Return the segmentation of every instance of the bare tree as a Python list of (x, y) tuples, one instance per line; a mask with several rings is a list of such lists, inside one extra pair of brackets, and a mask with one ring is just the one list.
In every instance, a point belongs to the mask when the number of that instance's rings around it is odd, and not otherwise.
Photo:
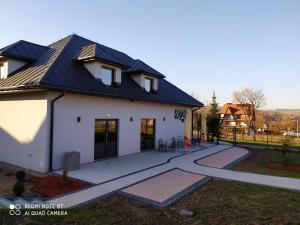
[[(233, 96), (233, 101), (241, 105), (247, 117), (250, 116), (250, 118), (247, 118), (248, 122), (248, 128), (251, 129), (256, 130), (256, 112), (265, 105), (266, 100), (263, 92), (262, 89), (245, 88), (238, 91), (235, 91), (232, 96)], [(255, 140), (255, 135), (254, 138)]]

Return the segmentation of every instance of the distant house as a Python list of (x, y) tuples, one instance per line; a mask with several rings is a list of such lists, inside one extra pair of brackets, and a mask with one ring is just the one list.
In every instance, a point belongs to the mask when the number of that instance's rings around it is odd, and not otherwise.
[(161, 139), (168, 141), (175, 137), (191, 136), (192, 130), (192, 114), (194, 110), (204, 105), (166, 80), (164, 75), (140, 60), (132, 58), (126, 54), (76, 35), (71, 35), (47, 46), (43, 46), (22, 40), (0, 49), (0, 161), (20, 166), (28, 169), (44, 172), (64, 168), (64, 157), (67, 152), (75, 151), (80, 152), (80, 163), (84, 164), (111, 157), (117, 157), (157, 148)]
[(221, 107), (220, 112), (221, 122), (222, 120), (221, 126), (222, 130), (226, 132), (230, 132), (233, 128), (237, 128), (237, 131), (244, 133), (248, 132), (251, 125), (251, 122), (253, 117), (251, 113), (251, 109), (252, 105), (250, 104), (244, 105), (240, 104), (226, 103)]

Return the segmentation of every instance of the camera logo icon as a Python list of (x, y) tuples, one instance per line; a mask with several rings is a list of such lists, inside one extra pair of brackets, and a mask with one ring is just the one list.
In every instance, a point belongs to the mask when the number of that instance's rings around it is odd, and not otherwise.
[(10, 204), (9, 207), (10, 210), (9, 213), (11, 216), (15, 216), (13, 215), (17, 216), (21, 215), (21, 211), (20, 208), (21, 210), (21, 205), (19, 204)]

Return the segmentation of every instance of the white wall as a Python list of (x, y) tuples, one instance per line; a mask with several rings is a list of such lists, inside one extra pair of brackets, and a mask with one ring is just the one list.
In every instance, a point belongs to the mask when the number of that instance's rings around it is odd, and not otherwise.
[(154, 77), (149, 76), (142, 74), (133, 74), (131, 75), (134, 81), (142, 88), (146, 87), (145, 86), (145, 78), (151, 78), (153, 81), (153, 88), (156, 92), (158, 89), (158, 79)]
[(7, 59), (4, 61), (0, 62), (2, 64), (3, 62), (3, 67), (1, 69), (1, 78), (5, 79), (9, 74), (15, 71), (20, 68), (26, 64), (26, 62), (18, 60), (12, 59)]
[(100, 71), (102, 66), (110, 67), (111, 68), (115, 69), (114, 80), (117, 83), (121, 83), (121, 68), (113, 66), (103, 63), (96, 61), (92, 61), (90, 62), (84, 63), (84, 65), (89, 71), (93, 76), (99, 79), (101, 79), (101, 76)]
[[(156, 145), (159, 138), (169, 139), (173, 137), (184, 136), (185, 124), (179, 120), (174, 119), (174, 109), (187, 109), (181, 106), (146, 102), (141, 102), (108, 98), (96, 97), (70, 94), (66, 94), (63, 98), (59, 99), (55, 104), (54, 140), (54, 152), (53, 165), (54, 169), (59, 169), (63, 167), (63, 158), (65, 152), (73, 151), (77, 151), (81, 152), (81, 163), (86, 163), (94, 161), (94, 135), (95, 119), (119, 119), (118, 155), (120, 156), (140, 152), (140, 127), (142, 118), (151, 118), (156, 119)], [(60, 93), (49, 93), (48, 96), (49, 101), (57, 96)], [(78, 124), (76, 120), (79, 115), (82, 121)], [(133, 121), (130, 123), (130, 117), (133, 117)], [(162, 121), (165, 116), (166, 120)], [(109, 118), (106, 114), (110, 114)]]
[(43, 172), (48, 169), (48, 150), (49, 146), (48, 135), (49, 130), (47, 116), (47, 105), (46, 92), (41, 92), (37, 93), (30, 93), (12, 94), (4, 96), (0, 94), (0, 161), (7, 162), (18, 166), (37, 171)]

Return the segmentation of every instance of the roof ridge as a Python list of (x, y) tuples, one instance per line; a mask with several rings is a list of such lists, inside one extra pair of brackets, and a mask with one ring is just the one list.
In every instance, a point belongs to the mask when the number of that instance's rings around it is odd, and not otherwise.
[(91, 44), (94, 46), (93, 49), (93, 54), (96, 55), (96, 51), (97, 45), (96, 43)]
[(99, 45), (103, 47), (105, 47), (118, 52), (128, 56), (128, 57), (133, 58), (129, 56), (129, 55), (122, 51), (117, 50), (111, 47), (107, 46), (103, 44), (101, 44), (97, 42), (85, 37), (74, 33), (75, 34), (71, 34), (73, 35), (81, 38), (94, 43), (94, 44)]
[(18, 41), (21, 42), (21, 41), (24, 42), (34, 45), (41, 47), (48, 48), (50, 47), (43, 45), (32, 42), (21, 39), (21, 40)]
[(46, 77), (56, 64), (58, 60), (62, 55), (62, 54), (66, 48), (70, 43), (71, 39), (72, 39), (73, 35), (70, 35), (58, 41), (51, 44), (52, 45), (59, 42), (64, 40), (65, 39), (69, 39), (65, 41), (67, 41), (62, 48), (53, 61), (47, 70), (44, 74), (42, 78), (40, 79), (38, 83), (41, 84), (43, 84), (43, 79)]
[(59, 39), (58, 40), (53, 42), (46, 47), (49, 47), (55, 44), (56, 43), (57, 43), (65, 39), (70, 38), (76, 35), (77, 34), (71, 34), (67, 36)]
[(22, 41), (20, 40), (18, 41), (17, 41), (3, 48), (4, 49), (0, 51), (0, 52), (4, 52), (8, 49), (14, 46), (20, 42)]

